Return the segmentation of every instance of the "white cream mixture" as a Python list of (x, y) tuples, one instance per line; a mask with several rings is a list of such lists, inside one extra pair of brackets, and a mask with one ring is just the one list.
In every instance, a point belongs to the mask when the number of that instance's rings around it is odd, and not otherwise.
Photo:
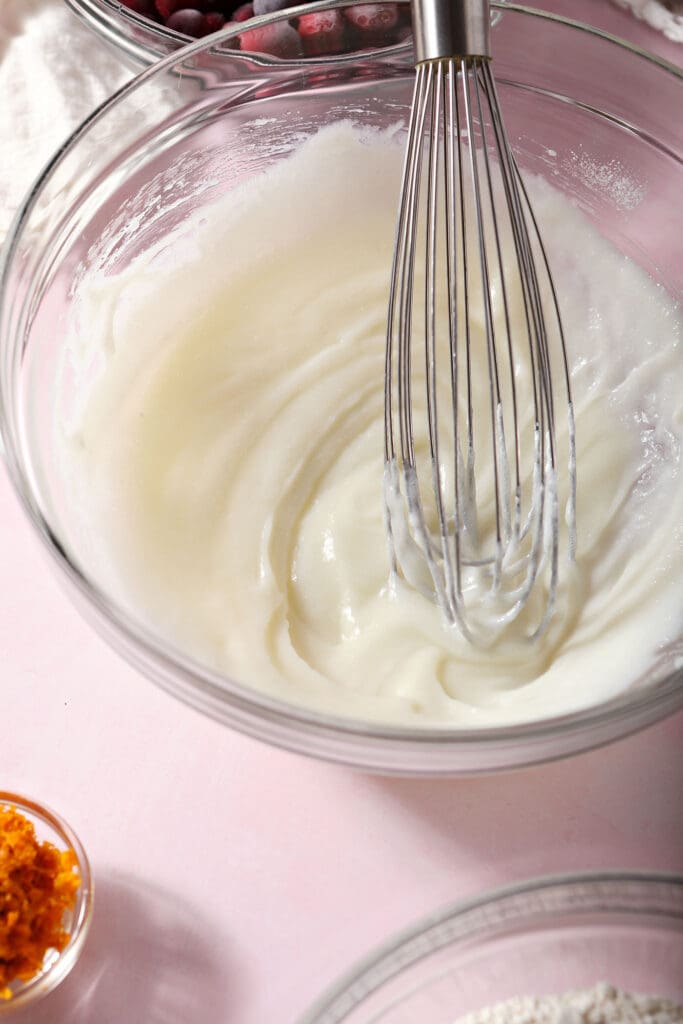
[(172, 245), (145, 255), (123, 273), (84, 283), (79, 322), (89, 329), (73, 339), (72, 358), (95, 345), (104, 358), (104, 372), (85, 395), (80, 413), (61, 430), (63, 462), (80, 519), (70, 542), (81, 560), (136, 617), (176, 647), (244, 684), (325, 712), (407, 724), (481, 726), (530, 720), (600, 703), (631, 685), (662, 645), (679, 638), (683, 621), (680, 447), (683, 418), (678, 314), (666, 295), (595, 232), (578, 211), (543, 182), (532, 183), (535, 208), (556, 270), (572, 368), (578, 443), (578, 546), (573, 607), (536, 646), (510, 637), (485, 655), (469, 647), (443, 620), (438, 607), (406, 586), (391, 592), (383, 520), (382, 489), (384, 328), (401, 147), (391, 135), (362, 136), (346, 123), (324, 131), (260, 179), (251, 181), (178, 233)]

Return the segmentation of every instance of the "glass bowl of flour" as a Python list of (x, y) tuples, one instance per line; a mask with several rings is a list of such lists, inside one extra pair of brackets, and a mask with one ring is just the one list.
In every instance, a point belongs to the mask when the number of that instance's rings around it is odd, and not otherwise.
[(615, 873), (547, 877), (509, 887), (434, 914), (364, 959), (304, 1016), (299, 1024), (527, 1024), (679, 1024), (683, 1019), (683, 879), (679, 876)]
[(25, 509), (77, 604), (120, 653), (171, 693), (238, 730), (296, 751), (377, 771), (446, 774), (499, 770), (564, 756), (602, 744), (654, 722), (682, 706), (683, 513), (680, 313), (683, 273), (677, 212), (683, 183), (682, 72), (584, 26), (507, 4), (491, 33), (501, 104), (551, 258), (563, 311), (577, 419), (578, 545), (570, 598), (538, 644), (512, 632), (487, 652), (474, 650), (443, 622), (436, 604), (407, 586), (391, 587), (382, 506), (384, 321), (404, 134), (414, 75), (410, 47), (294, 62), (226, 50), (226, 36), (193, 44), (140, 75), (82, 126), (34, 185), (4, 250), (0, 315), (2, 425), (8, 468)]

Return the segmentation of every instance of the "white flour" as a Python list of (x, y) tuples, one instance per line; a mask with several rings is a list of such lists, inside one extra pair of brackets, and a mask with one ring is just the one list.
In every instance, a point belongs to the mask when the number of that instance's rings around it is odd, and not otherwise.
[(54, 153), (81, 121), (133, 74), (60, 0), (0, 0), (0, 233), (1, 244), (17, 209), (31, 183)]
[(591, 989), (570, 991), (561, 996), (553, 996), (514, 998), (468, 1015), (460, 1019), (456, 1024), (683, 1024), (683, 1006), (663, 998), (625, 992), (605, 983), (601, 983)]

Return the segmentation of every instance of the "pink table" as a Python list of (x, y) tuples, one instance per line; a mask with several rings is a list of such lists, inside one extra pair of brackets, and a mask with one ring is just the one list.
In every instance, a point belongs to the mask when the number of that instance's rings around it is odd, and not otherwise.
[[(4, 736), (0, 746), (0, 785), (43, 800), (67, 817), (87, 846), (97, 881), (96, 913), (84, 957), (61, 989), (18, 1023), (45, 1024), (292, 1024), (312, 1000), (350, 964), (397, 929), (447, 903), (494, 886), (546, 872), (613, 867), (683, 871), (682, 758), (683, 714), (602, 751), (512, 775), (466, 781), (424, 782), (373, 778), (289, 755), (234, 734), (176, 702), (134, 673), (87, 628), (62, 594), (2, 472), (0, 476), (0, 566), (0, 647)], [(681, 48), (601, 0), (575, 0), (573, 14), (678, 61)]]

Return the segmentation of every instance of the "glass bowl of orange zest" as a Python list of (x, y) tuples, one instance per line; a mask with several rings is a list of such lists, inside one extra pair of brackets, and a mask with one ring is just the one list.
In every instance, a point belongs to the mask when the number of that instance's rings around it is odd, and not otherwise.
[(0, 790), (0, 1016), (26, 1006), (49, 993), (66, 977), (81, 953), (91, 919), (93, 898), (93, 888), (89, 864), (81, 843), (68, 825), (54, 812), (34, 801)]

